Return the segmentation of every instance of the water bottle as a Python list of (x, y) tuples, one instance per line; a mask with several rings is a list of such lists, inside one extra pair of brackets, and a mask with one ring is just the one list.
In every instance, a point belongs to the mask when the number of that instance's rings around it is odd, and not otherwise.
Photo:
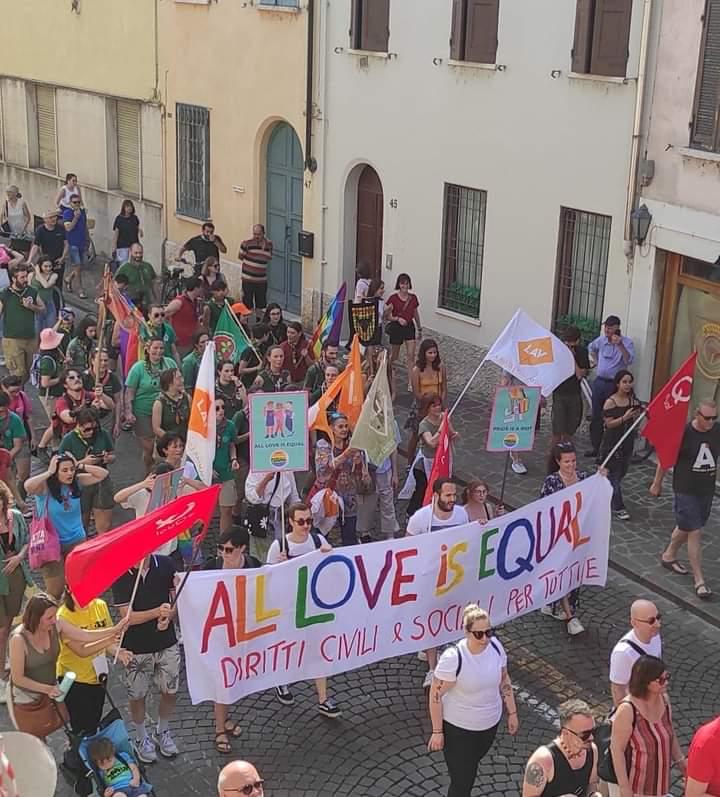
[(56, 698), (55, 697), (56, 702), (63, 702), (66, 696), (76, 679), (76, 674), (69, 670), (64, 676), (58, 687), (62, 694)]

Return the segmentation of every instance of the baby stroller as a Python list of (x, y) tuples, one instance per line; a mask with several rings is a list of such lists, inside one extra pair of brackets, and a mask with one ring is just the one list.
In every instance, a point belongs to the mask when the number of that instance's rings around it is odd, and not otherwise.
[(66, 751), (61, 767), (64, 776), (80, 797), (89, 797), (94, 794), (102, 797), (104, 789), (99, 771), (90, 759), (88, 751), (91, 743), (98, 738), (107, 738), (112, 742), (117, 755), (121, 754), (126, 759), (132, 759), (141, 772), (141, 783), (149, 786), (148, 795), (156, 795), (155, 791), (147, 781), (144, 765), (136, 758), (125, 724), (119, 711), (106, 689), (106, 696), (112, 708), (103, 718), (95, 734), (78, 735), (73, 733), (68, 723), (63, 724), (71, 747)]

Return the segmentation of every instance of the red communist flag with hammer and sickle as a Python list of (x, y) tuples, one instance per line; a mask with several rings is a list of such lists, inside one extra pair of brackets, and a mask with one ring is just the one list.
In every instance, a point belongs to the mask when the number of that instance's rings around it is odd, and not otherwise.
[(658, 459), (663, 470), (668, 470), (676, 464), (684, 430), (687, 422), (689, 405), (691, 399), (697, 353), (693, 352), (671, 378), (658, 392), (646, 409), (649, 420), (641, 433), (655, 447)]

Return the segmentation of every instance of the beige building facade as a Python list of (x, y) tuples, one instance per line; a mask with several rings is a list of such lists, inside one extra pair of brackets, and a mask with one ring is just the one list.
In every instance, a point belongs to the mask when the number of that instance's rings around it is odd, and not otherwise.
[[(212, 219), (229, 252), (222, 257), (222, 269), (234, 297), (240, 296), (239, 244), (251, 236), (252, 224), (263, 223), (275, 249), (268, 273), (268, 301), (279, 303), (289, 316), (300, 316), (304, 308), (308, 322), (312, 314), (311, 291), (314, 261), (300, 256), (298, 234), (304, 229), (314, 230), (318, 176), (305, 166), (308, 158), (307, 115), (307, 51), (312, 12), (308, 0), (270, 0), (250, 2), (211, 3), (198, 0), (166, 0), (160, 4), (160, 60), (166, 111), (166, 134), (167, 258), (171, 261), (181, 244), (200, 232), (203, 220)], [(314, 103), (309, 103), (312, 123)]]
[(163, 183), (162, 120), (159, 85), (157, 8), (159, 0), (97, 0), (77, 4), (29, 0), (19, 3), (0, 1), (3, 19), (12, 21), (14, 30), (31, 32), (26, 36), (6, 35), (0, 56), (0, 186), (18, 185), (32, 212), (40, 217), (51, 206), (66, 173), (77, 173), (89, 217), (95, 220), (93, 236), (97, 252), (111, 252), (112, 224), (124, 198), (132, 199), (144, 230), (147, 259), (159, 266), (163, 239)]
[(647, 237), (635, 250), (630, 301), (631, 313), (628, 328), (644, 351), (641, 380), (658, 388), (695, 348), (698, 353), (694, 395), (717, 397), (720, 374), (720, 181), (720, 1), (714, 0), (665, 0), (662, 5), (655, 69), (649, 107), (649, 125), (641, 169), (642, 199), (651, 216)]

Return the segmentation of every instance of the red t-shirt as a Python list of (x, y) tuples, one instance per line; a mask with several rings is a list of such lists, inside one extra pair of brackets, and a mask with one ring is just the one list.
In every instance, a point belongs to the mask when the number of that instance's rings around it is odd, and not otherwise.
[(394, 293), (387, 299), (387, 303), (391, 308), (391, 316), (398, 318), (402, 318), (408, 322), (414, 321), (415, 312), (419, 306), (419, 302), (417, 298), (414, 294), (409, 294), (407, 300), (403, 300), (398, 293)]
[(84, 391), (81, 401), (76, 401), (65, 392), (57, 401), (55, 407), (56, 422), (53, 423), (59, 429), (61, 434), (64, 435), (71, 431), (75, 428), (76, 424), (74, 418), (70, 424), (64, 423), (60, 418), (60, 413), (66, 410), (76, 411), (85, 406), (90, 406), (95, 397), (94, 393), (89, 391)]
[(688, 755), (688, 777), (700, 783), (707, 783), (707, 794), (720, 796), (720, 715), (713, 720), (699, 728), (693, 738)]

